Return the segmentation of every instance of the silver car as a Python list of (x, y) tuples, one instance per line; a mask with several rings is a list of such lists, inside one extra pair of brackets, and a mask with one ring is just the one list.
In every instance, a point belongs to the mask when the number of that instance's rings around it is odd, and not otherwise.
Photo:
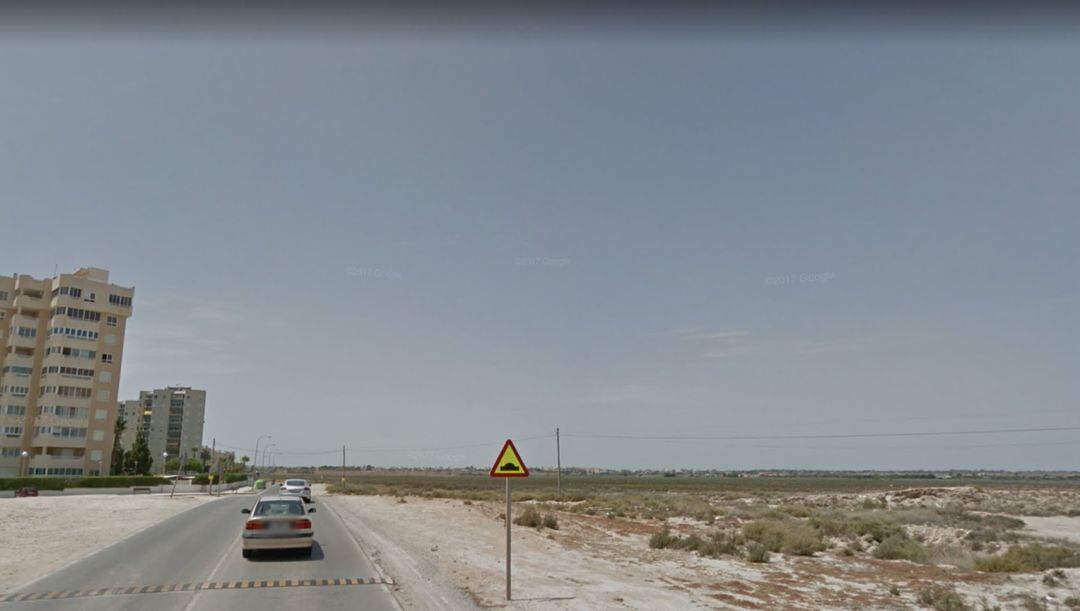
[(301, 499), (294, 496), (282, 496), (265, 496), (257, 500), (253, 508), (242, 508), (242, 513), (249, 514), (242, 533), (242, 556), (249, 559), (257, 550), (275, 550), (294, 549), (310, 555), (314, 541), (312, 521), (308, 514), (315, 513), (315, 508), (309, 508)]
[(281, 485), (279, 493), (284, 496), (291, 495), (296, 495), (302, 497), (305, 503), (311, 503), (311, 489), (309, 484), (306, 480), (300, 479), (287, 479)]

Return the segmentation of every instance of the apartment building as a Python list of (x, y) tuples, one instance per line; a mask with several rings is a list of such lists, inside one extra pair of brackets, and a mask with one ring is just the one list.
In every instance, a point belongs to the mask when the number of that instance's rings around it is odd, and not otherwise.
[(119, 409), (124, 413), (127, 426), (121, 438), (121, 443), (125, 450), (130, 450), (139, 430), (144, 430), (156, 469), (160, 464), (162, 454), (167, 452), (170, 458), (185, 454), (190, 458), (198, 456), (192, 454), (192, 448), (202, 448), (203, 430), (205, 415), (206, 391), (179, 386), (152, 390), (140, 391), (139, 399), (124, 401)]
[(19, 274), (0, 278), (0, 477), (21, 475), (93, 475), (109, 472), (126, 323), (131, 314), (134, 289), (109, 283), (109, 271), (95, 268), (80, 268), (77, 272), (44, 279)]

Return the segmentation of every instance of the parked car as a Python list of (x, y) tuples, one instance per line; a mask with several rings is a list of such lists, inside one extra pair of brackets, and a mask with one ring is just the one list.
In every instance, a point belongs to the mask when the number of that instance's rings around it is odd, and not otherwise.
[(314, 507), (308, 507), (299, 497), (274, 495), (260, 498), (252, 508), (244, 508), (242, 512), (249, 515), (242, 533), (242, 556), (249, 559), (257, 550), (299, 550), (307, 555), (311, 554), (314, 542), (312, 521), (308, 515), (316, 512)]
[(298, 495), (307, 503), (311, 503), (311, 489), (309, 484), (306, 480), (300, 479), (289, 479), (284, 481), (280, 488), (279, 494), (284, 495)]
[(33, 487), (23, 487), (16, 491), (15, 496), (19, 498), (30, 497), (35, 497), (39, 496), (38, 490)]

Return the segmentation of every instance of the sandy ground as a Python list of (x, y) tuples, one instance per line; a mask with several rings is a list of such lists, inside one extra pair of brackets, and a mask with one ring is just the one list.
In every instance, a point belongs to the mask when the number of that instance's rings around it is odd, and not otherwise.
[(213, 499), (207, 495), (176, 496), (172, 499), (167, 495), (81, 495), (0, 499), (0, 593), (19, 587), (180, 512)]
[[(647, 540), (659, 523), (561, 513), (558, 531), (513, 527), (514, 602), (504, 601), (504, 524), (500, 517), (502, 504), (408, 497), (404, 504), (392, 497), (362, 496), (330, 496), (328, 501), (400, 587), (400, 597), (405, 608), (462, 608), (464, 601), (455, 597), (464, 592), (476, 606), (522, 609), (841, 609), (915, 609), (918, 589), (937, 582), (954, 587), (977, 607), (981, 603), (1016, 609), (1021, 595), (1030, 594), (1049, 603), (1052, 609), (1066, 596), (1080, 594), (1080, 569), (1067, 570), (1066, 584), (1053, 589), (1042, 585), (1041, 574), (1010, 575), (978, 573), (947, 567), (863, 558), (848, 558), (829, 551), (812, 558), (775, 555), (769, 564), (753, 564), (738, 558), (704, 558), (678, 550), (649, 550)], [(1029, 522), (1031, 529), (1047, 536), (1080, 537), (1080, 520), (1069, 518), (1036, 518)], [(901, 594), (889, 592), (895, 586)]]
[(1018, 516), (1026, 523), (1027, 531), (1036, 536), (1046, 538), (1067, 540), (1080, 543), (1080, 517), (1055, 516), (1051, 517), (1038, 517)]

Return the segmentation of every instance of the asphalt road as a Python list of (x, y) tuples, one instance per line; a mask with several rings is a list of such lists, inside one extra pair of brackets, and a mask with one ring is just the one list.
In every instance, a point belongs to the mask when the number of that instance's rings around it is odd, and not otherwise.
[[(390, 588), (330, 507), (315, 497), (313, 520), (316, 540), (311, 559), (294, 554), (266, 554), (250, 560), (241, 557), (240, 532), (246, 517), (240, 510), (253, 504), (254, 495), (228, 496), (180, 514), (15, 591), (21, 595), (32, 593), (41, 599), (0, 603), (0, 608), (16, 610), (124, 610), (157, 611), (306, 609), (390, 610), (399, 608)], [(71, 515), (71, 528), (78, 528), (78, 516)]]

